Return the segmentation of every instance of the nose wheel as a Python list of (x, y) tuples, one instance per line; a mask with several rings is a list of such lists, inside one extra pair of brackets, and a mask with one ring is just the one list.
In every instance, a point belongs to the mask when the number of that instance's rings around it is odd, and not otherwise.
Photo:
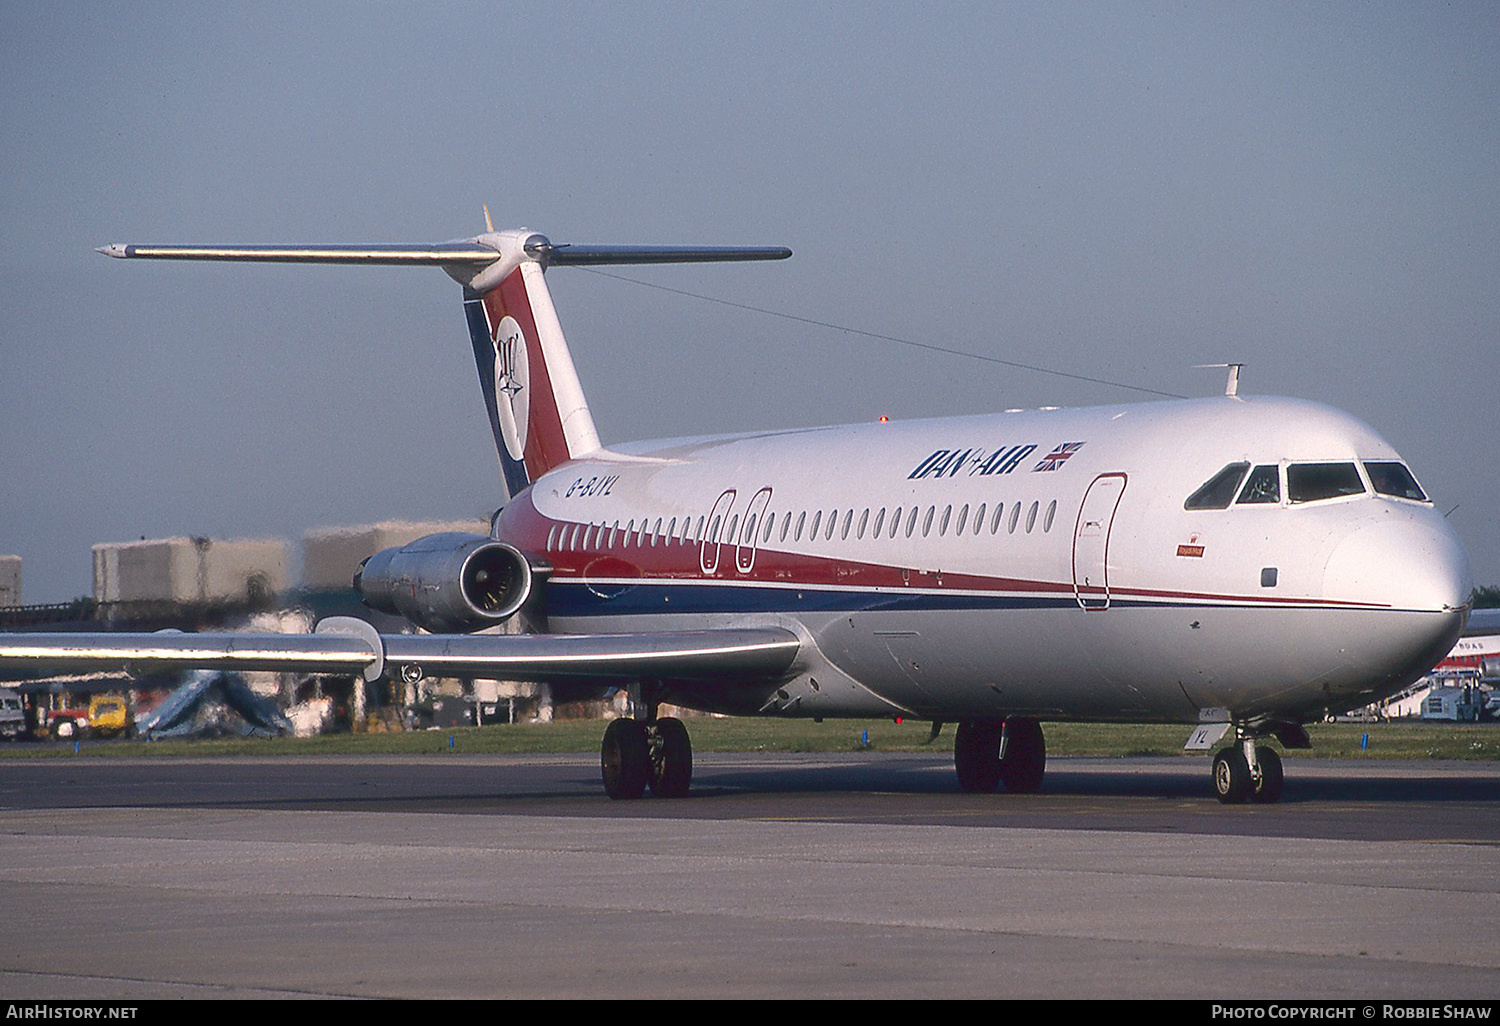
[(1262, 804), (1279, 802), (1283, 788), (1284, 779), (1282, 762), (1277, 752), (1268, 746), (1254, 744), (1254, 737), (1245, 736), (1239, 744), (1221, 749), (1215, 756), (1212, 769), (1212, 777), (1215, 794), (1220, 802), (1226, 804), (1239, 804), (1247, 801)]

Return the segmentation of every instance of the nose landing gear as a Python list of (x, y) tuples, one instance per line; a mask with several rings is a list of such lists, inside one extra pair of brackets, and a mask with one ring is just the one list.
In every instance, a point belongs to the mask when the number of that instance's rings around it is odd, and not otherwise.
[(1268, 746), (1255, 744), (1256, 738), (1247, 728), (1236, 726), (1237, 745), (1223, 748), (1216, 755), (1213, 762), (1212, 777), (1216, 797), (1223, 804), (1239, 804), (1248, 800), (1255, 803), (1268, 804), (1278, 802), (1282, 793), (1284, 780), (1282, 762), (1277, 752)]

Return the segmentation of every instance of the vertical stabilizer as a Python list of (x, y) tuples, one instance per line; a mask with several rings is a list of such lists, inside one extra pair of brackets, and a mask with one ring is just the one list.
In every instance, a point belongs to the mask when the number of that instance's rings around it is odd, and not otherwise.
[(546, 284), (542, 265), (528, 253), (501, 277), (486, 272), (464, 287), (466, 317), (495, 442), (508, 491), (512, 496), (553, 467), (599, 448), (600, 443)]

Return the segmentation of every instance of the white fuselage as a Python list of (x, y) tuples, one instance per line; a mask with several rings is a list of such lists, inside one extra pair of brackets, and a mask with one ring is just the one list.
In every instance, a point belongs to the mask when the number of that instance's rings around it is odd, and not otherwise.
[[(1220, 398), (851, 426), (635, 445), (572, 460), (545, 474), (503, 511), (496, 534), (554, 566), (546, 588), (547, 630), (567, 632), (640, 631), (750, 625), (782, 625), (804, 640), (804, 653), (792, 678), (767, 689), (680, 687), (673, 700), (710, 709), (809, 716), (889, 714), (948, 720), (1026, 715), (1043, 719), (1303, 721), (1391, 694), (1422, 674), (1452, 646), (1466, 616), (1470, 584), (1465, 553), (1431, 502), (1381, 492), (1368, 465), (1400, 462), (1395, 450), (1359, 421), (1326, 406), (1284, 398)], [(1187, 510), (1185, 501), (1221, 470), (1242, 463), (1273, 480), (1275, 500)], [(1290, 467), (1327, 464), (1361, 488), (1357, 493), (1307, 500), (1288, 486)]]

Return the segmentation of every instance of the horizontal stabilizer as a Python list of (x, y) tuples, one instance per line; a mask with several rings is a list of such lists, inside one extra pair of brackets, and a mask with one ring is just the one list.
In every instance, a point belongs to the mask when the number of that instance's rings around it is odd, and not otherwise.
[(268, 245), (221, 246), (183, 246), (112, 244), (95, 250), (105, 255), (118, 258), (263, 262), (386, 265), (450, 266), (455, 265), (486, 266), (500, 258), (498, 251), (472, 242), (450, 242), (430, 245), (404, 245), (400, 244), (288, 246)]
[(801, 646), (795, 635), (778, 627), (624, 634), (471, 634), (380, 634), (363, 622), (333, 617), (312, 634), (150, 633), (0, 633), (0, 670), (124, 670), (133, 673), (178, 669), (260, 670), (364, 676), (371, 680), (387, 667), (418, 666), (425, 676), (484, 677), (538, 681), (585, 678), (626, 682), (643, 678), (713, 681), (777, 680), (789, 670)]
[(554, 266), (568, 266), (727, 262), (788, 259), (793, 251), (784, 247), (660, 246), (606, 245), (555, 245), (545, 241), (540, 244), (527, 243), (527, 251)]

